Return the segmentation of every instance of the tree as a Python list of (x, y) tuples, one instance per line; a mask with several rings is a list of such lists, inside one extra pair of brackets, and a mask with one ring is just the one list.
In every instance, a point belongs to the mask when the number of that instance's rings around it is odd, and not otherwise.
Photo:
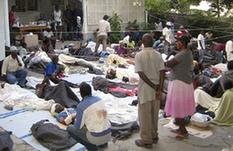
[(172, 8), (176, 10), (180, 13), (182, 14), (186, 14), (189, 13), (190, 9), (190, 5), (197, 5), (202, 1), (200, 0), (171, 0), (171, 3), (170, 4)]
[(145, 5), (146, 9), (150, 11), (157, 12), (158, 14), (165, 13), (170, 13), (171, 9), (174, 9), (180, 13), (185, 13), (189, 12), (189, 8), (191, 4), (196, 5), (198, 5), (199, 4), (201, 0), (145, 0)]
[(231, 9), (233, 5), (233, 1), (231, 0), (207, 0), (211, 3), (210, 7), (211, 6), (210, 12), (211, 11), (219, 18), (221, 14), (224, 10), (224, 8), (228, 10), (229, 10)]
[(171, 8), (170, 4), (170, 0), (145, 0), (145, 4), (146, 10), (154, 12), (163, 14), (164, 13), (169, 13)]
[(116, 13), (114, 13), (114, 14), (109, 20), (111, 27), (112, 33), (110, 34), (110, 38), (109, 38), (111, 43), (116, 43), (116, 42), (118, 43), (121, 38), (121, 32), (120, 34), (121, 28), (121, 23), (123, 22), (120, 16)]

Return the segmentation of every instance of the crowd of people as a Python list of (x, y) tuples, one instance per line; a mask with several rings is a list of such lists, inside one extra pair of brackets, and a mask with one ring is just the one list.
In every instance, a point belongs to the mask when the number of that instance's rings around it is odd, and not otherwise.
[[(166, 115), (174, 118), (179, 128), (171, 131), (176, 133), (176, 139), (183, 139), (188, 138), (188, 132), (185, 123), (185, 118), (190, 117), (195, 113), (197, 104), (207, 107), (204, 103), (196, 99), (195, 93), (194, 82), (195, 77), (203, 73), (204, 68), (205, 56), (210, 50), (207, 49), (206, 38), (204, 31), (200, 31), (198, 37), (194, 39), (189, 32), (184, 26), (180, 26), (175, 34), (174, 26), (171, 22), (167, 22), (165, 27), (161, 30), (162, 36), (158, 39), (154, 39), (153, 33), (147, 33), (142, 36), (138, 35), (134, 32), (130, 32), (117, 44), (113, 48), (117, 56), (126, 58), (133, 57), (133, 63), (135, 66), (135, 72), (139, 75), (138, 90), (138, 117), (140, 129), (140, 139), (135, 140), (135, 144), (140, 147), (152, 148), (152, 145), (157, 143), (159, 139), (158, 128), (158, 115), (161, 104), (162, 94), (164, 91), (164, 80), (169, 80), (164, 111)], [(98, 96), (93, 96), (91, 86), (84, 82), (79, 85), (74, 85), (58, 78), (60, 75), (59, 60), (54, 51), (54, 47), (46, 38), (39, 49), (46, 53), (51, 60), (48, 61), (44, 69), (44, 84), (49, 80), (56, 84), (64, 81), (68, 87), (79, 87), (82, 101), (77, 100), (77, 105), (74, 110), (69, 110), (73, 113), (69, 120), (74, 121), (67, 129), (68, 133), (75, 139), (89, 150), (96, 150), (107, 143), (111, 138), (111, 125), (107, 117), (107, 113), (104, 104)], [(233, 83), (232, 79), (233, 43), (230, 39), (226, 44), (225, 53), (226, 51), (226, 61), (228, 65), (228, 70), (213, 86), (216, 88), (222, 87), (222, 91), (221, 100), (215, 113), (217, 117), (213, 120), (218, 123), (226, 123), (233, 126), (233, 113), (227, 107), (226, 118), (222, 108), (233, 104), (231, 103)], [(1, 72), (3, 78), (10, 84), (18, 84), (21, 88), (26, 88), (26, 80), (27, 72), (23, 58), (17, 54), (17, 48), (13, 45), (10, 49), (10, 55), (4, 59)], [(78, 11), (71, 10), (69, 4), (63, 14), (57, 5), (54, 12), (54, 29), (57, 31), (55, 36), (61, 39), (60, 27), (65, 24), (67, 32), (67, 39), (72, 39), (76, 36), (72, 34), (75, 29), (81, 31), (82, 18), (82, 14)], [(93, 53), (96, 57), (107, 57), (110, 53), (107, 48), (108, 35), (111, 31), (110, 23), (108, 22), (109, 16), (106, 15), (99, 21), (96, 44)], [(57, 119), (63, 123), (67, 124), (68, 113), (65, 117), (59, 117)], [(54, 107), (53, 112), (61, 113), (64, 110), (64, 107)], [(10, 24), (14, 19), (14, 15), (11, 11), (10, 16)], [(98, 52), (100, 44), (102, 44), (102, 51)], [(162, 56), (162, 54), (167, 54), (166, 60)], [(210, 89), (207, 90), (203, 89), (206, 93), (210, 93)], [(47, 38), (51, 37), (47, 31)], [(223, 82), (219, 81), (228, 78)], [(220, 57), (225, 58), (222, 54)], [(174, 57), (170, 58), (171, 54)]]

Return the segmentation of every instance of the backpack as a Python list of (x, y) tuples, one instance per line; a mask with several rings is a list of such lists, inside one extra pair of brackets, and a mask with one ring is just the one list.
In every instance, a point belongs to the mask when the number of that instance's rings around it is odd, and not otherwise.
[(42, 120), (38, 122), (34, 124), (33, 124), (31, 128), (32, 134), (41, 144), (50, 150), (54, 151), (67, 149), (71, 147), (77, 143), (77, 141), (72, 138), (68, 133), (67, 131), (60, 128), (56, 125), (48, 122), (48, 120)]
[(12, 151), (13, 147), (13, 142), (10, 136), (12, 133), (13, 132), (2, 131), (4, 132), (0, 132), (0, 151)]

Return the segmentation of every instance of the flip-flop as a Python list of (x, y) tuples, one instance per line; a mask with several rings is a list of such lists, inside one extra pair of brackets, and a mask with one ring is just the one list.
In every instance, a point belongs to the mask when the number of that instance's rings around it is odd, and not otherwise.
[(180, 134), (180, 133), (176, 135), (176, 139), (183, 140), (183, 139), (187, 139), (189, 134), (188, 133), (184, 134)]
[(152, 148), (152, 144), (146, 144), (144, 143), (140, 140), (135, 140), (135, 144), (140, 147), (148, 148), (148, 149)]

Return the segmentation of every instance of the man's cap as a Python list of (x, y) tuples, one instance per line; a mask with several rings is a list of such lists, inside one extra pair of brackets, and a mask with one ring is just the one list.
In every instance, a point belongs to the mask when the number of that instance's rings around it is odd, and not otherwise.
[(168, 26), (172, 26), (172, 23), (171, 22), (167, 22), (166, 25)]
[(10, 52), (18, 52), (18, 51), (17, 47), (13, 46), (10, 47)]

